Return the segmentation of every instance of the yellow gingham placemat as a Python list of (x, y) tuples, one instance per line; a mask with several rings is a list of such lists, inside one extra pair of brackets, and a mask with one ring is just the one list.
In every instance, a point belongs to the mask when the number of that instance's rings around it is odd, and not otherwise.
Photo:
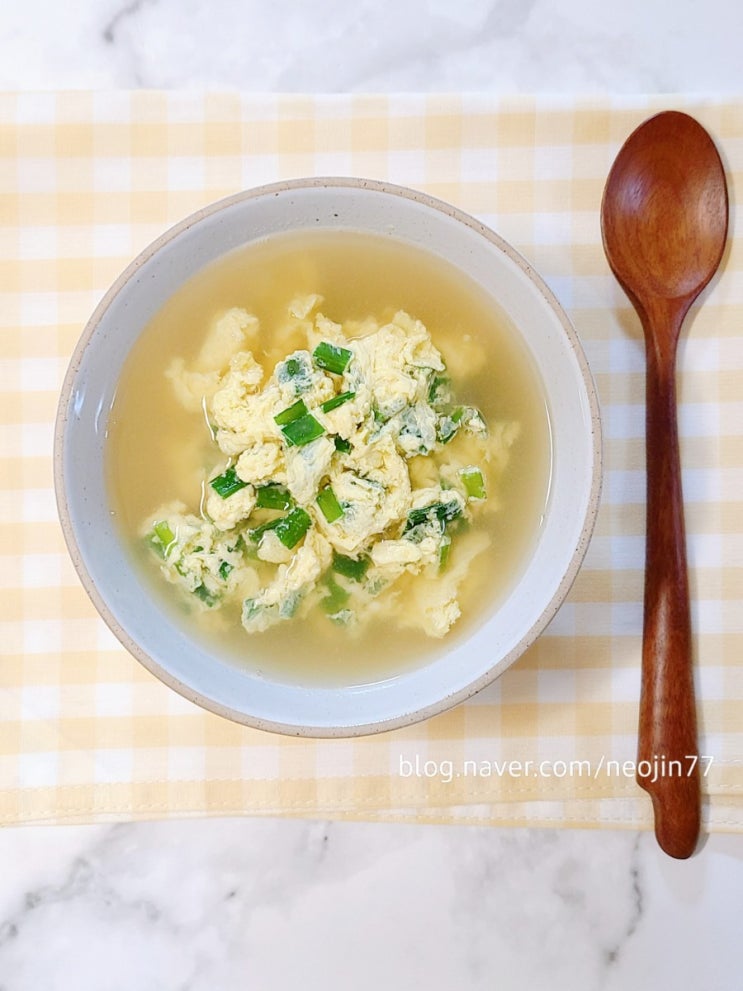
[[(727, 164), (731, 195), (731, 240), (722, 271), (688, 326), (680, 356), (680, 419), (701, 722), (706, 821), (711, 829), (743, 829), (743, 538), (743, 252), (734, 199), (743, 179), (743, 105), (709, 100), (555, 101), (468, 96), (304, 97), (140, 93), (0, 95), (0, 458), (0, 823), (234, 813), (540, 824), (649, 824), (650, 802), (634, 783), (640, 645), (644, 514), (643, 347), (638, 323), (609, 271), (600, 246), (598, 210), (606, 173), (623, 139), (649, 113), (668, 107), (689, 110), (712, 132)], [(549, 282), (577, 325), (598, 385), (604, 413), (606, 470), (602, 509), (587, 559), (568, 601), (539, 643), (497, 682), (469, 702), (424, 724), (376, 737), (345, 741), (296, 740), (245, 729), (204, 712), (162, 686), (121, 648), (91, 607), (68, 560), (56, 518), (51, 465), (53, 418), (66, 362), (86, 320), (110, 282), (140, 249), (183, 215), (214, 199), (263, 182), (311, 174), (363, 175), (417, 187), (477, 215), (523, 252)]]

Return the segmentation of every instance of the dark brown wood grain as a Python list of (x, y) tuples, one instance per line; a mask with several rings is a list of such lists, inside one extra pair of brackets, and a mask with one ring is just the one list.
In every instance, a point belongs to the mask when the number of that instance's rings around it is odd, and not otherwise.
[(677, 421), (675, 368), (678, 336), (689, 307), (716, 272), (721, 260), (727, 235), (728, 203), (724, 170), (716, 148), (706, 131), (690, 116), (669, 110), (650, 119), (630, 135), (615, 161), (606, 183), (601, 214), (604, 247), (610, 266), (638, 312), (644, 331), (646, 347), (646, 437), (647, 493), (646, 548), (642, 669), (638, 750), (638, 782), (652, 797), (657, 841), (672, 857), (685, 858), (694, 853), (699, 837), (701, 800), (688, 581)]

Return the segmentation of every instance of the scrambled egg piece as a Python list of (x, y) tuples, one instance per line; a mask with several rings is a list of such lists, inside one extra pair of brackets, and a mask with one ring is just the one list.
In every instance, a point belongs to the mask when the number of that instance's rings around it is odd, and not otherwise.
[(246, 598), (243, 603), (242, 622), (247, 632), (261, 632), (278, 621), (293, 618), (304, 595), (311, 590), (330, 563), (331, 555), (329, 545), (317, 531), (309, 533), (304, 543), (288, 563), (280, 565), (275, 579), (253, 598)]
[(216, 319), (191, 367), (187, 370), (185, 360), (181, 357), (174, 358), (166, 371), (166, 377), (171, 381), (180, 402), (187, 410), (198, 411), (210, 399), (220, 384), (220, 378), (232, 358), (255, 340), (259, 327), (257, 318), (238, 308), (232, 308)]
[(286, 485), (292, 497), (300, 504), (311, 503), (317, 494), (321, 479), (328, 474), (336, 450), (333, 441), (326, 436), (322, 436), (303, 447), (289, 447), (285, 453), (285, 465)]
[(204, 608), (214, 607), (225, 595), (243, 594), (245, 590), (255, 586), (256, 573), (245, 561), (239, 545), (239, 539), (234, 530), (224, 532), (214, 523), (188, 512), (183, 503), (173, 502), (160, 507), (155, 520), (148, 525), (147, 532), (152, 548), (159, 557), (161, 572), (168, 581), (181, 587), (193, 596), (192, 600)]
[(284, 481), (286, 473), (283, 466), (283, 453), (280, 440), (259, 441), (249, 446), (239, 454), (235, 466), (236, 474), (243, 480), (250, 483), (260, 483), (278, 480)]
[(256, 494), (253, 486), (247, 485), (228, 498), (221, 498), (213, 488), (209, 487), (205, 505), (206, 514), (218, 529), (225, 531), (234, 527), (240, 522), (250, 516), (256, 503)]
[(393, 606), (399, 625), (415, 625), (431, 637), (443, 637), (459, 617), (458, 591), (472, 558), (487, 548), (489, 537), (466, 528), (489, 502), (491, 484), (506, 467), (519, 424), (496, 424), (490, 432), (478, 409), (457, 403), (444, 361), (422, 322), (401, 311), (383, 325), (372, 319), (340, 325), (319, 311), (323, 297), (313, 294), (291, 300), (280, 339), (300, 344), (271, 368), (263, 368), (255, 349), (261, 329), (256, 318), (242, 309), (230, 309), (215, 321), (195, 361), (173, 360), (165, 374), (186, 409), (204, 409), (214, 442), (214, 463), (206, 467), (198, 515), (181, 504), (166, 504), (153, 512), (143, 526), (166, 579), (182, 588), (199, 608), (209, 610), (228, 604), (240, 605), (242, 625), (251, 634), (316, 610), (332, 622), (356, 629)]
[(365, 548), (372, 538), (385, 533), (391, 525), (398, 524), (405, 518), (410, 501), (411, 493), (409, 475), (404, 461), (397, 452), (392, 438), (388, 435), (381, 435), (366, 444), (359, 443), (345, 458), (339, 458), (336, 465), (329, 475), (331, 488), (344, 511), (340, 518), (330, 521), (320, 516), (318, 524), (331, 544), (338, 550), (347, 554), (356, 554)]

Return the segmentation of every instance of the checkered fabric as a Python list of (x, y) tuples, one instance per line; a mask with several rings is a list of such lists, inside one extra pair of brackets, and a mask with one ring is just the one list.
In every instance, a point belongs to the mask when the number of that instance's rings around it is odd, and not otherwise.
[[(656, 110), (672, 107), (693, 113), (716, 138), (731, 180), (731, 241), (720, 273), (691, 314), (679, 359), (680, 418), (700, 721), (706, 821), (710, 829), (743, 829), (743, 403), (743, 248), (734, 196), (743, 185), (743, 104), (684, 99), (601, 101), (508, 99), (485, 96), (253, 96), (135, 92), (0, 95), (0, 584), (0, 823), (19, 823), (228, 813), (520, 824), (648, 825), (651, 805), (625, 764), (635, 759), (642, 608), (644, 508), (644, 364), (640, 325), (609, 270), (601, 249), (598, 211), (605, 178), (620, 144), (635, 126)], [(160, 684), (125, 652), (93, 610), (68, 560), (56, 516), (51, 465), (53, 422), (65, 365), (86, 320), (108, 285), (140, 249), (185, 214), (226, 194), (281, 178), (332, 174), (365, 176), (417, 187), (475, 214), (517, 247), (545, 278), (575, 321), (598, 385), (604, 416), (606, 473), (602, 507), (586, 563), (567, 601), (543, 637), (511, 670), (469, 702), (422, 724), (368, 739), (293, 740), (245, 728), (202, 711)]]

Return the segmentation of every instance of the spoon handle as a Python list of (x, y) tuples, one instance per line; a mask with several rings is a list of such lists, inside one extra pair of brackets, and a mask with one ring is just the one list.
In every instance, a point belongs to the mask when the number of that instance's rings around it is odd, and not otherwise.
[[(684, 313), (664, 317), (679, 325), (670, 334), (646, 333), (647, 349), (646, 411), (647, 485), (646, 555), (642, 668), (637, 781), (652, 797), (657, 842), (666, 853), (681, 860), (690, 856), (696, 847), (700, 826), (700, 782), (691, 643), (691, 628), (677, 418), (675, 375), (675, 351), (677, 335)], [(670, 342), (667, 348), (658, 347), (659, 339)]]

